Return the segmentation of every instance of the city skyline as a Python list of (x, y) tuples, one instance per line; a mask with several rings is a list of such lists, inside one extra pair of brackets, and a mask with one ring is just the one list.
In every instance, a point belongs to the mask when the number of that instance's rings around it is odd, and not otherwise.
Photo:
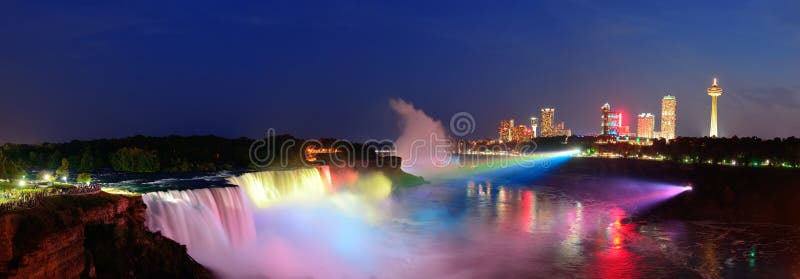
[[(612, 110), (610, 105), (607, 101), (601, 108), (601, 121), (599, 133), (589, 133), (580, 135), (594, 136), (596, 135), (603, 136), (647, 138), (660, 138), (671, 140), (679, 136), (675, 133), (677, 126), (677, 98), (671, 94), (661, 97), (660, 130), (655, 131), (655, 116), (651, 113), (641, 113), (635, 116), (635, 131), (629, 125), (625, 125), (624, 112)], [(498, 141), (517, 141), (522, 138), (516, 134), (512, 135), (516, 130), (508, 128), (514, 124), (514, 119), (500, 121)], [(554, 127), (546, 124), (542, 127), (549, 129), (541, 135), (545, 137), (554, 136), (568, 136), (572, 135), (571, 129), (566, 129), (563, 120)], [(541, 108), (541, 118), (547, 120), (550, 125), (554, 120), (555, 108)], [(715, 136), (716, 130), (716, 98), (712, 104), (711, 134)], [(538, 118), (531, 117), (531, 128), (528, 132), (533, 138), (537, 137)], [(717, 85), (717, 81), (715, 77), (712, 88), (708, 88), (709, 95), (720, 95), (722, 90)]]
[[(649, 138), (663, 138), (667, 140), (672, 140), (678, 136), (675, 132), (677, 126), (677, 98), (671, 94), (661, 97), (660, 130), (655, 131), (655, 115), (651, 113), (641, 113), (634, 116), (634, 121), (626, 122), (623, 112), (613, 110), (608, 102), (601, 106), (601, 120), (599, 132), (595, 133), (577, 134), (583, 136), (603, 136)], [(501, 120), (498, 129), (497, 141), (516, 141), (532, 139), (538, 137), (569, 136), (573, 135), (571, 129), (567, 129), (564, 121), (560, 121), (555, 124), (555, 107), (545, 107), (540, 110), (543, 124), (539, 125), (539, 118), (530, 116), (530, 126), (520, 125), (514, 129), (515, 119)], [(540, 126), (544, 129), (540, 136), (536, 130)], [(633, 122), (637, 125), (633, 128), (624, 124)]]

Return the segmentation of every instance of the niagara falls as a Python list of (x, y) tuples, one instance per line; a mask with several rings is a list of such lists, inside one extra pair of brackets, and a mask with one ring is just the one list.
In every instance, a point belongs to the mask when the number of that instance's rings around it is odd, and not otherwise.
[(131, 279), (148, 278), (225, 279), (607, 279), (672, 278), (689, 279), (800, 278), (800, 8), (800, 0), (650, 1), (525, 0), (521, 1), (150, 1), (5, 1), (0, 4), (0, 279)]

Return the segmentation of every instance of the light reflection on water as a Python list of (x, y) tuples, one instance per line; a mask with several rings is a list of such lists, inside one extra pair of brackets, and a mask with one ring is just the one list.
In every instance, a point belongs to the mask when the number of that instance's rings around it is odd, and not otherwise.
[[(642, 207), (670, 196), (658, 193), (659, 184), (628, 180), (617, 180), (592, 177), (573, 178), (542, 182), (548, 186), (502, 181), (480, 180), (438, 183), (401, 191), (390, 198), (387, 213), (388, 221), (375, 228), (383, 234), (371, 235), (371, 231), (363, 232), (370, 237), (351, 237), (349, 241), (340, 243), (348, 248), (372, 246), (401, 250), (388, 256), (396, 258), (388, 265), (376, 266), (375, 278), (413, 277), (417, 275), (428, 278), (636, 278), (640, 277), (673, 278), (753, 278), (800, 278), (800, 232), (797, 228), (767, 224), (728, 225), (717, 222), (681, 222), (639, 223), (630, 221)], [(168, 188), (200, 188), (219, 183), (226, 174), (193, 174), (178, 178), (156, 176), (128, 177), (105, 180), (146, 192)], [(360, 230), (342, 226), (342, 235), (349, 235)], [(314, 237), (319, 232), (306, 232)]]
[[(798, 233), (796, 229), (783, 227), (788, 234), (774, 239), (760, 237), (758, 227), (740, 226), (716, 226), (712, 227), (682, 222), (646, 223), (632, 222), (630, 217), (638, 206), (629, 202), (638, 198), (627, 192), (620, 192), (616, 200), (613, 194), (579, 187), (549, 187), (507, 184), (496, 181), (470, 181), (462, 183), (449, 183), (421, 187), (394, 196), (397, 207), (408, 211), (392, 213), (399, 219), (414, 226), (406, 229), (415, 235), (414, 251), (421, 257), (410, 260), (408, 269), (436, 267), (423, 273), (449, 278), (517, 278), (550, 276), (561, 277), (639, 278), (644, 277), (714, 278), (719, 277), (790, 277), (797, 272), (796, 253), (775, 253), (770, 261), (766, 261), (767, 255), (763, 252), (753, 257), (736, 255), (742, 247), (754, 245), (767, 249), (768, 243), (785, 242), (784, 245), (797, 246)], [(640, 189), (635, 195), (652, 195), (648, 191)], [(610, 192), (614, 186), (605, 185)]]

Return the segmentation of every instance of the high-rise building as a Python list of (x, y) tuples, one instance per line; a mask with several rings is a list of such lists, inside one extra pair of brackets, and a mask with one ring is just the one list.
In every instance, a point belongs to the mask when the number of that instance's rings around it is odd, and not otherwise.
[(618, 136), (620, 131), (619, 130), (621, 126), (622, 113), (617, 112), (612, 110), (609, 103), (605, 103), (601, 108), (601, 134), (608, 136)]
[(568, 137), (572, 135), (570, 129), (566, 129), (563, 121), (556, 123), (554, 134), (555, 133), (556, 136), (566, 136)]
[(660, 136), (665, 139), (670, 140), (675, 138), (676, 124), (676, 97), (669, 95), (662, 97), (661, 116), (661, 125)]
[(643, 138), (654, 138), (654, 115), (650, 113), (642, 113), (637, 116), (637, 136)]
[(525, 141), (530, 139), (530, 134), (528, 133), (529, 129), (524, 125), (520, 125), (514, 128), (513, 139), (514, 142), (518, 142)]
[(514, 122), (513, 118), (508, 120), (502, 120), (498, 129), (498, 136), (499, 134), (498, 140), (501, 141), (505, 142), (509, 142), (513, 141), (514, 127)]
[(530, 122), (531, 120), (531, 129), (532, 133), (531, 137), (534, 138), (538, 137), (537, 136), (538, 118), (534, 117), (531, 117)]
[(541, 137), (550, 137), (555, 136), (554, 127), (554, 118), (555, 108), (541, 108)]
[(723, 94), (723, 89), (718, 86), (716, 77), (715, 79), (714, 77), (712, 86), (707, 89), (707, 94), (712, 97), (711, 117), (710, 126), (710, 130), (709, 137), (718, 137), (717, 122), (717, 107), (718, 97)]

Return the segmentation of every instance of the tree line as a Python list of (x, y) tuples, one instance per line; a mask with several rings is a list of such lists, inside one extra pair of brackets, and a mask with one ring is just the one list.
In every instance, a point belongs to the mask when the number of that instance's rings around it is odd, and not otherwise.
[(636, 144), (636, 139), (631, 139), (627, 142), (598, 143), (598, 137), (584, 137), (572, 136), (565, 141), (564, 137), (536, 139), (539, 150), (546, 150), (561, 146), (567, 146), (591, 152), (605, 152), (618, 154), (628, 157), (660, 157), (666, 160), (685, 163), (705, 163), (736, 162), (741, 165), (766, 165), (779, 166), (783, 165), (794, 166), (800, 165), (800, 139), (793, 137), (783, 138), (763, 139), (756, 137), (741, 137), (722, 138), (700, 137), (681, 137), (668, 141), (661, 139), (652, 140), (652, 145)]
[[(214, 136), (176, 136), (158, 137), (135, 136), (126, 138), (87, 140), (83, 141), (75, 140), (63, 143), (17, 144), (4, 144), (0, 150), (0, 178), (16, 178), (33, 169), (58, 169), (58, 173), (66, 172), (65, 168), (85, 173), (103, 169), (126, 172), (189, 172), (255, 168), (250, 159), (250, 148), (255, 140), (246, 137), (231, 139)], [(753, 137), (711, 138), (692, 138), (680, 137), (668, 142), (662, 139), (653, 140), (652, 145), (640, 145), (621, 142), (600, 144), (597, 137), (572, 136), (568, 137), (537, 138), (533, 141), (522, 143), (535, 152), (551, 151), (578, 148), (585, 151), (617, 153), (627, 157), (658, 156), (673, 161), (701, 163), (730, 161), (735, 160), (744, 164), (769, 162), (770, 165), (787, 164), (794, 166), (800, 165), (800, 139), (794, 137), (767, 139)], [(304, 141), (288, 135), (278, 135), (271, 139), (275, 140), (274, 150), (260, 150), (285, 157), (288, 163), (280, 167), (300, 166), (305, 160), (302, 150)], [(388, 143), (350, 144), (339, 146), (341, 142), (334, 139), (319, 139), (318, 143), (325, 147), (334, 146), (339, 149), (354, 149), (344, 156), (351, 156), (350, 160), (363, 161), (375, 160), (376, 154), (371, 151)]]
[[(213, 171), (250, 168), (255, 169), (265, 166), (252, 164), (250, 156), (250, 147), (256, 140), (244, 137), (231, 139), (214, 136), (179, 136), (151, 137), (139, 135), (125, 138), (88, 140), (76, 140), (60, 143), (22, 144), (4, 144), (0, 150), (0, 178), (18, 178), (25, 174), (26, 170), (58, 169), (58, 174), (70, 169), (83, 173), (88, 173), (100, 170), (141, 173), (156, 172), (190, 172)], [(266, 148), (259, 149), (259, 153), (269, 153), (284, 159), (275, 161), (269, 168), (284, 167), (289, 168), (303, 166), (306, 161), (302, 149), (309, 146), (320, 147), (332, 147), (354, 150), (346, 154), (353, 160), (374, 160), (375, 153), (362, 151), (375, 149), (364, 148), (361, 143), (346, 144), (336, 139), (327, 138), (316, 140), (311, 144), (307, 141), (288, 135), (271, 136), (271, 144)], [(378, 146), (384, 143), (374, 143)]]
[(173, 172), (212, 171), (247, 167), (250, 163), (248, 152), (252, 139), (244, 138), (230, 139), (213, 136), (176, 136), (158, 137), (134, 136), (120, 139), (77, 140), (61, 143), (22, 144), (4, 144), (0, 150), (0, 177), (15, 177), (27, 170), (36, 169), (55, 169), (67, 165), (80, 172), (91, 172), (103, 169), (127, 172)]

